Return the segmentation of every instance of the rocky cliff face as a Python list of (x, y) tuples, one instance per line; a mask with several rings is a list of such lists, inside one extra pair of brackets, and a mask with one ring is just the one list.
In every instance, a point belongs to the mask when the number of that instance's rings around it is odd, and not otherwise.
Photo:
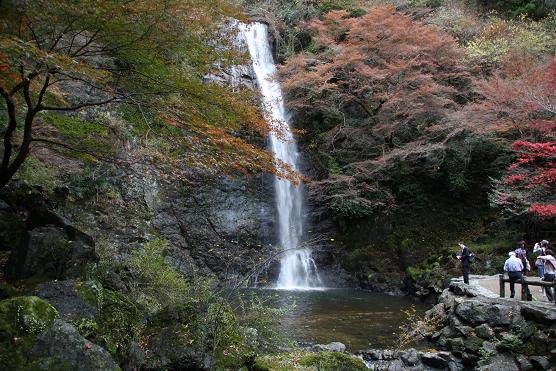
[[(425, 322), (432, 324), (426, 336), (432, 346), (439, 350), (435, 352), (419, 352), (414, 349), (387, 352), (373, 350), (362, 353), (363, 358), (367, 361), (371, 369), (378, 370), (430, 369), (457, 370), (471, 369), (486, 370), (548, 370), (556, 361), (556, 307), (551, 303), (525, 302), (487, 297), (476, 289), (457, 281), (452, 281), (448, 289), (444, 290), (439, 299), (439, 303), (427, 312)], [(416, 331), (419, 331), (420, 324), (415, 324)]]

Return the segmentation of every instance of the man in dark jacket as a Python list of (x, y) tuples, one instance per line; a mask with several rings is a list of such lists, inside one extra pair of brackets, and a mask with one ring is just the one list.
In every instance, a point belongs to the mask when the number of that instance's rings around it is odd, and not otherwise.
[(462, 243), (458, 243), (461, 249), (461, 254), (456, 257), (461, 261), (464, 282), (465, 284), (469, 284), (469, 263), (470, 265), (469, 258), (470, 252), (469, 248)]

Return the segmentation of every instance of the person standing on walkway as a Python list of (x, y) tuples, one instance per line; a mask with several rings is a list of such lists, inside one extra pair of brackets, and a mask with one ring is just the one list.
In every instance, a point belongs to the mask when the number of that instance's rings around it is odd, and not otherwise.
[(523, 267), (523, 271), (522, 272), (525, 276), (525, 272), (529, 271), (531, 269), (529, 264), (528, 266), (529, 259), (528, 258), (528, 253), (525, 246), (525, 241), (519, 241), (517, 244), (517, 249), (516, 247), (515, 253), (517, 258), (521, 259)]
[(457, 244), (460, 246), (461, 250), (461, 254), (456, 257), (461, 261), (463, 276), (464, 282), (465, 284), (469, 284), (469, 264), (470, 264), (469, 260), (470, 252), (469, 248), (462, 243)]
[[(544, 261), (544, 276), (543, 281), (548, 282), (554, 282), (556, 275), (556, 259), (553, 252), (549, 249), (546, 248), (545, 255), (539, 256), (539, 260), (540, 259)], [(554, 295), (553, 291), (551, 287), (545, 287), (545, 292), (548, 300), (552, 302), (554, 299)]]
[[(544, 262), (543, 260), (538, 258), (540, 256), (544, 256), (545, 252), (548, 247), (548, 241), (546, 240), (542, 240), (539, 244), (538, 242), (534, 245), (533, 252), (533, 253), (536, 257), (535, 266), (537, 270), (539, 278), (542, 280), (544, 275)], [(543, 290), (541, 287), (540, 291), (543, 292)]]
[(509, 257), (505, 262), (504, 267), (504, 271), (508, 273), (508, 276), (510, 280), (510, 294), (511, 292), (510, 298), (515, 298), (515, 282), (521, 280), (523, 276), (523, 270), (524, 268), (521, 259), (516, 257), (516, 253), (512, 251), (508, 253)]

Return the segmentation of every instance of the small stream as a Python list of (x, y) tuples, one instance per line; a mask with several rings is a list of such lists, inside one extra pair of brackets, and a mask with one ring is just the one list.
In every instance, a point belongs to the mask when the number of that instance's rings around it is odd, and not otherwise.
[(350, 352), (372, 348), (387, 348), (395, 345), (395, 338), (392, 333), (397, 332), (400, 324), (406, 320), (403, 310), (414, 305), (418, 313), (424, 313), (428, 307), (415, 302), (406, 297), (393, 296), (350, 289), (330, 289), (319, 291), (292, 291), (265, 289), (248, 289), (249, 293), (254, 292), (258, 295), (268, 299), (268, 305), (286, 307), (296, 305), (283, 317), (282, 324), (290, 337), (301, 343), (329, 343), (335, 341), (343, 342)]

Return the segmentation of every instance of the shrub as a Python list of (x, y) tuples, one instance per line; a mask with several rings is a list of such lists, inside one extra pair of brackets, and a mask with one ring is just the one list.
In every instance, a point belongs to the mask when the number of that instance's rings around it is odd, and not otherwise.
[[(83, 331), (94, 332), (97, 339), (120, 360), (125, 356), (124, 352), (131, 341), (139, 341), (141, 336), (146, 339), (164, 329), (175, 335), (172, 341), (172, 347), (186, 347), (205, 354), (210, 354), (215, 358), (217, 368), (237, 368), (242, 366), (251, 354), (277, 344), (282, 344), (282, 338), (276, 329), (282, 309), (267, 308), (262, 301), (255, 298), (237, 298), (236, 292), (218, 288), (215, 282), (204, 277), (198, 280), (185, 278), (180, 272), (173, 269), (165, 260), (168, 242), (161, 238), (156, 238), (131, 254), (131, 258), (121, 263), (114, 263), (115, 250), (108, 244), (101, 242), (99, 246), (100, 262), (90, 270), (90, 278), (100, 280), (106, 284), (110, 284), (110, 275), (119, 271), (129, 290), (126, 295), (102, 288), (99, 283), (96, 288), (81, 285), (78, 290), (80, 295), (98, 304), (100, 312), (100, 320), (95, 331), (93, 323), (83, 323)], [(254, 328), (255, 338), (245, 342), (244, 335), (248, 333), (247, 328)], [(258, 341), (264, 337), (266, 341)]]
[(129, 283), (131, 294), (137, 302), (146, 308), (147, 312), (156, 312), (160, 310), (164, 307), (173, 307), (183, 302), (191, 292), (189, 290), (187, 281), (183, 275), (176, 271), (164, 261), (167, 247), (167, 241), (161, 238), (157, 238), (145, 244), (143, 249), (137, 250), (133, 253), (128, 265), (132, 276)]
[(249, 344), (250, 350), (256, 352), (272, 350), (280, 347), (291, 346), (292, 342), (288, 337), (281, 325), (281, 317), (292, 308), (288, 307), (283, 307), (277, 308), (269, 306), (267, 302), (255, 294), (251, 293), (244, 297), (239, 297), (240, 308), (235, 310), (238, 314), (238, 320), (243, 329), (254, 329), (256, 336), (256, 341)]
[(74, 326), (81, 336), (88, 338), (94, 336), (98, 328), (98, 324), (94, 321), (89, 318), (80, 318), (82, 319), (75, 320), (70, 322), (72, 326)]
[(554, 34), (546, 30), (543, 26), (536, 22), (530, 22), (523, 19), (519, 21), (511, 21), (498, 19), (494, 18), (481, 32), (478, 37), (469, 42), (466, 47), (467, 57), (466, 57), (469, 62), (478, 64), (485, 68), (491, 68), (499, 64), (507, 61), (512, 55), (523, 55), (531, 59), (540, 58), (544, 54), (554, 49)]
[(554, 7), (554, 4), (543, 0), (478, 0), (479, 3), (491, 9), (495, 9), (506, 12), (515, 17), (522, 15), (529, 15), (536, 18), (540, 18), (546, 16), (550, 9)]
[(26, 184), (32, 187), (37, 187), (43, 189), (48, 195), (63, 184), (60, 179), (60, 175), (58, 169), (47, 165), (34, 156), (29, 156), (18, 172), (16, 178)]
[(69, 190), (70, 196), (75, 199), (87, 201), (94, 199), (100, 195), (103, 197), (116, 195), (118, 191), (109, 181), (105, 173), (101, 171), (101, 167), (91, 164), (85, 164), (80, 172), (73, 172), (65, 175), (64, 180), (65, 184)]
[(454, 6), (451, 3), (451, 6), (443, 6), (437, 9), (427, 18), (427, 22), (436, 25), (441, 29), (451, 34), (461, 42), (466, 42), (476, 36), (480, 31), (481, 25), (481, 21), (477, 18), (475, 14), (469, 12), (467, 8), (460, 6)]
[(412, 6), (418, 6), (436, 8), (442, 6), (444, 2), (444, 0), (408, 0), (408, 4)]
[(99, 302), (103, 303), (100, 309), (100, 320), (98, 326), (96, 338), (108, 351), (118, 359), (121, 360), (126, 356), (129, 345), (132, 341), (138, 341), (143, 327), (143, 317), (137, 306), (131, 299), (120, 293), (105, 289), (99, 290)]
[(511, 334), (504, 334), (501, 340), (497, 344), (497, 349), (503, 352), (515, 353), (519, 353), (523, 346), (523, 341), (517, 335)]

